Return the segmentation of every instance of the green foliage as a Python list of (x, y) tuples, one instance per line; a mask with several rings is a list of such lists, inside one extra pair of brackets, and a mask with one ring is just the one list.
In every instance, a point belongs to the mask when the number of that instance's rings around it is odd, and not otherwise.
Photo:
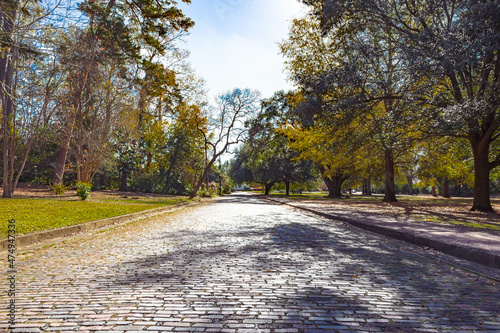
[(92, 184), (83, 182), (77, 182), (75, 186), (77, 190), (77, 194), (80, 198), (82, 200), (87, 200), (90, 196), (91, 192)]
[(233, 184), (229, 182), (224, 185), (223, 184), (222, 190), (222, 194), (231, 194), (232, 192)]
[(51, 188), (54, 193), (58, 195), (60, 195), (64, 194), (67, 190), (66, 186), (63, 184), (54, 184), (56, 185), (52, 185)]
[[(473, 153), (474, 169), (474, 201), (472, 210), (492, 211), (489, 186), (491, 171), (500, 166), (500, 154), (493, 152), (499, 138), (500, 104), (498, 89), (500, 82), (500, 43), (498, 39), (498, 20), (500, 9), (497, 2), (468, 0), (460, 1), (431, 0), (423, 2), (364, 0), (354, 1), (302, 0), (311, 10), (306, 19), (294, 22), (289, 42), (282, 46), (282, 51), (292, 59), (288, 63), (292, 77), (307, 94), (308, 101), (317, 101), (313, 115), (334, 111), (344, 112), (353, 106), (363, 115), (367, 109), (375, 122), (373, 136), (386, 153), (386, 165), (390, 165), (413, 146), (415, 139), (421, 139), (421, 132), (432, 135), (467, 139)], [(422, 176), (432, 182), (449, 171), (429, 166), (430, 173)], [(386, 168), (387, 179), (393, 178), (393, 168)], [(314, 61), (332, 66), (307, 66)], [(333, 107), (325, 108), (325, 102), (332, 101)], [(348, 93), (339, 95), (335, 94), (340, 89)], [(336, 60), (328, 62), (321, 59), (330, 60), (336, 56)], [(311, 36), (311, 30), (317, 33)]]
[(468, 186), (472, 186), (474, 182), (473, 177), (473, 167), (474, 169), (472, 154), (470, 147), (465, 140), (460, 140), (448, 138), (432, 138), (432, 140), (422, 141), (416, 145), (418, 160), (416, 173), (420, 181), (420, 184), (426, 186), (440, 186), (441, 180), (446, 179), (452, 181), (458, 184), (463, 184)]
[(49, 128), (44, 128), (39, 131), (37, 138), (37, 144), (33, 146), (26, 162), (26, 165), (20, 179), (20, 182), (26, 182), (38, 184), (43, 184), (50, 185), (54, 176), (53, 164), (57, 157), (58, 146), (56, 133), (52, 132)]
[(243, 145), (239, 151), (236, 158), (231, 165), (230, 174), (235, 183), (256, 182), (263, 184), (267, 193), (275, 183), (283, 182), (288, 191), (293, 183), (304, 182), (317, 179), (312, 162), (305, 160), (300, 160), (298, 152), (290, 148), (290, 142), (278, 129), (293, 118), (293, 100), (296, 96), (292, 93), (278, 92), (272, 98), (262, 101), (262, 112), (249, 122), (250, 140)]
[(217, 196), (217, 188), (215, 184), (210, 182), (209, 187), (207, 191), (206, 187), (200, 188), (200, 190), (198, 192), (198, 196), (204, 198), (211, 198)]
[(189, 193), (191, 189), (190, 184), (179, 174), (170, 174), (168, 180), (164, 171), (153, 171), (151, 172), (145, 172), (131, 179), (129, 185), (129, 190), (139, 192), (178, 195), (184, 195)]

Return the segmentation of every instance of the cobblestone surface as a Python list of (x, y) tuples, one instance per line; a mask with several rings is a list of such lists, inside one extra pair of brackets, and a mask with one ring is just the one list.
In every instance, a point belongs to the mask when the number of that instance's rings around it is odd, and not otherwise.
[[(186, 209), (158, 218), (91, 235), (18, 256), (17, 291), (16, 302), (17, 324), (9, 328), (6, 323), (7, 313), (4, 305), (0, 311), (0, 332), (263, 332), (500, 332), (500, 293), (493, 281), (439, 263), (418, 253), (413, 246), (360, 231), (346, 225), (295, 212), (290, 209), (248, 197), (229, 196), (212, 203)], [(1, 304), (7, 304), (6, 283), (2, 283), (0, 298)]]

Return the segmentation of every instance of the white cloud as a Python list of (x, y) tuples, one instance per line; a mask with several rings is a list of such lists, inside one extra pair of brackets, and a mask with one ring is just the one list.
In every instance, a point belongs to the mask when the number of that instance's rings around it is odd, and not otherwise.
[[(292, 0), (255, 0), (251, 3), (247, 0), (221, 0), (211, 5), (194, 2), (185, 12), (195, 20), (197, 26), (192, 30), (186, 46), (191, 52), (190, 60), (198, 75), (202, 76), (206, 81), (210, 94), (215, 95), (237, 87), (257, 89), (261, 91), (264, 97), (268, 97), (278, 90), (291, 88), (290, 84), (286, 82), (286, 75), (283, 71), (283, 59), (279, 53), (279, 49), (277, 43), (286, 37), (290, 19), (300, 15), (304, 8), (299, 2)], [(214, 4), (227, 7), (219, 7), (219, 15)]]

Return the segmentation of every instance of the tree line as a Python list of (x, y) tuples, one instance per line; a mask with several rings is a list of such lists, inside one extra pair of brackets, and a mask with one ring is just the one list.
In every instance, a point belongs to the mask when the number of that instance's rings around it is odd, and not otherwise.
[(110, 188), (195, 196), (216, 169), (212, 167), (224, 151), (245, 137), (246, 131), (240, 124), (257, 107), (258, 95), (255, 91), (235, 89), (218, 97), (214, 106), (208, 102), (202, 79), (198, 78), (187, 62), (188, 52), (178, 46), (195, 23), (183, 14), (174, 0), (88, 0), (77, 3), (64, 0), (37, 1), (33, 0), (7, 0), (0, 3), (0, 73), (2, 167), (3, 197), (13, 197), (19, 182), (35, 182), (49, 184), (59, 192), (75, 182), (93, 183), (94, 188)]
[[(279, 93), (263, 105), (259, 135), (239, 151), (233, 172), (236, 178), (257, 180), (266, 187), (286, 176), (274, 164), (281, 154), (288, 154), (296, 170), (300, 169), (299, 160), (312, 162), (327, 186), (331, 197), (340, 197), (343, 184), (360, 185), (368, 194), (371, 180), (383, 178), (384, 183), (384, 201), (396, 202), (396, 178), (406, 177), (410, 193), (417, 179), (435, 187), (439, 182), (445, 196), (449, 196), (450, 184), (470, 185), (473, 189), (474, 200), (472, 210), (493, 211), (490, 200), (490, 175), (494, 176), (500, 161), (499, 139), (500, 111), (500, 2), (469, 0), (463, 1), (432, 0), (420, 1), (390, 1), (364, 0), (358, 1), (302, 0), (310, 8), (307, 15), (292, 22), (289, 35), (280, 45), (289, 76), (297, 89), (288, 93)], [(278, 140), (283, 140), (290, 151), (275, 151)], [(260, 142), (265, 133), (272, 133), (264, 149)], [(269, 131), (271, 114), (274, 123)], [(281, 176), (271, 175), (277, 171)]]
[[(196, 195), (214, 181), (227, 181), (226, 168), (235, 182), (251, 181), (261, 183), (266, 191), (280, 183), (288, 194), (293, 184), (315, 187), (318, 178), (322, 179), (332, 197), (340, 196), (342, 188), (361, 186), (368, 195), (373, 184), (383, 183), (385, 201), (396, 201), (396, 182), (406, 181), (410, 194), (415, 181), (441, 187), (443, 195), (448, 196), (452, 185), (471, 185), (474, 197), (473, 210), (491, 211), (490, 184), (500, 165), (499, 135), (500, 117), (500, 4), (496, 1), (465, 0), (385, 1), (302, 0), (309, 8), (308, 14), (291, 22), (289, 37), (280, 44), (288, 75), (296, 88), (261, 101), (258, 91), (235, 89), (217, 97), (215, 104), (209, 102), (201, 79), (196, 76), (186, 60), (188, 53), (177, 44), (194, 25), (173, 0), (88, 0), (77, 3), (65, 0), (5, 0), (0, 5), (0, 88), (3, 197), (12, 197), (19, 181), (43, 182), (58, 187), (77, 181), (103, 188)], [(221, 157), (243, 141), (229, 169), (222, 166)]]

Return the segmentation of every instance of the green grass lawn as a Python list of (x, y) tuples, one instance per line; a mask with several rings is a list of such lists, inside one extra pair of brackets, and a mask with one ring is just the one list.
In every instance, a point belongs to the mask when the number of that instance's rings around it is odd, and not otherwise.
[(178, 197), (162, 197), (160, 198), (145, 198), (144, 200), (136, 199), (100, 198), (87, 201), (76, 200), (61, 200), (56, 198), (40, 199), (21, 198), (9, 199), (0, 198), (0, 218), (2, 222), (0, 225), (0, 238), (5, 238), (7, 234), (8, 219), (16, 219), (17, 235), (25, 234), (93, 221), (156, 208), (188, 201), (188, 198)]

